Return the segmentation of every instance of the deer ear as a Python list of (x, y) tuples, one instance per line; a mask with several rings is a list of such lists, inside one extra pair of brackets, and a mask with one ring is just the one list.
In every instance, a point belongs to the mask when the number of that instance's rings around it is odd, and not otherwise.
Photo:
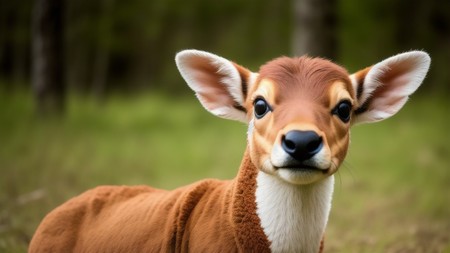
[(390, 117), (399, 111), (406, 102), (408, 98), (420, 85), (424, 79), (428, 71), (431, 60), (427, 53), (420, 51), (413, 51), (405, 53), (399, 54), (382, 61), (371, 67), (362, 70), (355, 73), (350, 76), (357, 100), (353, 123), (376, 122)]
[(257, 75), (249, 70), (221, 57), (207, 52), (195, 50), (185, 50), (178, 53), (175, 58), (178, 69), (190, 88), (195, 92), (200, 102), (208, 111), (217, 116), (224, 118), (248, 122), (246, 109), (244, 105), (249, 87), (254, 81)]

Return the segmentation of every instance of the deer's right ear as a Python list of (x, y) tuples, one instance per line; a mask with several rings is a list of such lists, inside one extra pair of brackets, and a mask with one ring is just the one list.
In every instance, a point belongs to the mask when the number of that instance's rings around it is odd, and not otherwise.
[(247, 111), (244, 105), (250, 85), (255, 81), (257, 74), (251, 72), (247, 69), (219, 56), (207, 52), (195, 50), (185, 50), (178, 53), (175, 58), (178, 69), (190, 88), (195, 92), (200, 102), (208, 111), (217, 116), (229, 119), (238, 120), (247, 123)]

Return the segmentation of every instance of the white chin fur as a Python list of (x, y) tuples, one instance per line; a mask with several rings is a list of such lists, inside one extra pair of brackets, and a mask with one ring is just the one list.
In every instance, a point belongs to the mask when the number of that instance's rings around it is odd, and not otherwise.
[(329, 175), (324, 174), (320, 171), (314, 170), (306, 170), (284, 169), (278, 169), (276, 173), (283, 180), (289, 183), (297, 185), (304, 185), (313, 183), (318, 181)]
[(303, 185), (294, 185), (287, 183), (272, 175), (259, 171), (257, 179), (257, 188), (256, 193), (257, 213), (260, 219), (264, 232), (270, 241), (272, 252), (318, 252), (321, 239), (323, 235), (331, 206), (331, 198), (333, 190), (334, 181), (334, 177), (332, 176), (313, 184)]
[(265, 171), (269, 172), (271, 171), (278, 176), (283, 180), (292, 184), (309, 184), (317, 181), (327, 176), (326, 172), (331, 166), (331, 158), (330, 153), (328, 149), (324, 147), (321, 151), (308, 160), (303, 164), (317, 168), (321, 170), (307, 170), (309, 169), (302, 170), (300, 167), (297, 171), (296, 169), (284, 168), (287, 164), (291, 164), (295, 162), (292, 157), (283, 150), (280, 145), (274, 145), (273, 149), (271, 154), (270, 161), (266, 160), (263, 167), (269, 167), (268, 162), (271, 166), (271, 169), (267, 168)]

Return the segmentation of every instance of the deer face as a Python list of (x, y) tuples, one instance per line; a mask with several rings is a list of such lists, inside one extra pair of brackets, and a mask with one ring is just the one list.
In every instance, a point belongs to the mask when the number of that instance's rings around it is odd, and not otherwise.
[(220, 117), (238, 120), (248, 123), (248, 146), (251, 160), (258, 169), (291, 184), (310, 184), (329, 176), (336, 172), (343, 161), (348, 150), (350, 126), (356, 123), (378, 121), (394, 115), (405, 103), (409, 95), (415, 91), (423, 80), (430, 64), (430, 58), (426, 53), (417, 51), (401, 54), (387, 59), (371, 67), (349, 75), (345, 69), (329, 61), (317, 58), (302, 57), (298, 58), (278, 58), (263, 65), (258, 73), (253, 73), (246, 69), (221, 57), (205, 52), (193, 50), (188, 50), (178, 53), (176, 59), (177, 65), (182, 75), (207, 110)]
[(247, 117), (250, 119), (248, 137), (250, 155), (253, 162), (260, 169), (293, 184), (306, 184), (319, 180), (336, 172), (344, 158), (348, 149), (350, 123), (355, 97), (349, 76), (344, 69), (326, 60), (303, 57), (301, 58), (280, 58), (268, 63), (261, 68), (258, 78), (250, 91), (251, 96), (247, 99), (246, 108), (250, 108)]

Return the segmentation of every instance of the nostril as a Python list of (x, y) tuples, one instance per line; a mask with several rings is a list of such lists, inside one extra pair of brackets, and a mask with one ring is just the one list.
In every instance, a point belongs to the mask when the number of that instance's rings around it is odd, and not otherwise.
[(309, 153), (314, 153), (314, 154), (318, 152), (322, 146), (322, 137), (318, 136), (320, 137), (314, 140), (311, 140), (306, 146), (306, 151)]
[(296, 148), (296, 146), (295, 142), (291, 141), (292, 140), (287, 140), (285, 136), (283, 136), (282, 142), (285, 149), (290, 150), (288, 151), (294, 152)]

